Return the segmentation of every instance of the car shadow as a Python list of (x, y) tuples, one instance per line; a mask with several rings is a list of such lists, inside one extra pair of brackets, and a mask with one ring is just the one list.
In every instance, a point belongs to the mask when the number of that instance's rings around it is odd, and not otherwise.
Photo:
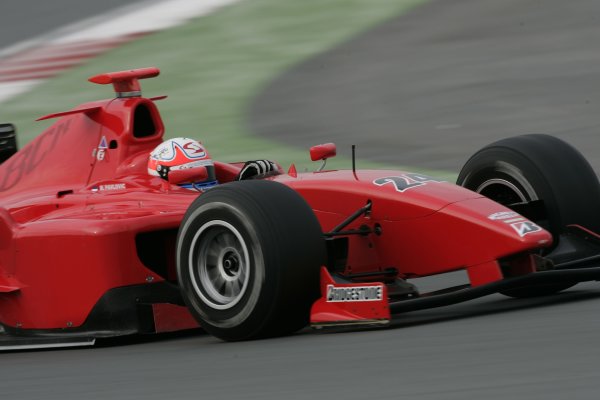
[(408, 312), (394, 315), (390, 323), (384, 326), (379, 325), (361, 326), (331, 327), (317, 330), (321, 333), (360, 332), (385, 329), (385, 330), (427, 325), (491, 315), (515, 312), (531, 309), (538, 309), (556, 306), (560, 304), (569, 304), (600, 299), (600, 288), (598, 289), (571, 289), (567, 291), (552, 295), (529, 298), (518, 299), (496, 295), (489, 296), (463, 303), (423, 310)]
[(567, 304), (600, 299), (600, 290), (573, 290), (552, 295), (533, 298), (518, 299), (507, 297), (498, 297), (499, 295), (492, 299), (488, 299), (484, 298), (477, 301), (476, 304), (466, 304), (466, 303), (426, 310), (405, 313), (394, 316), (387, 328), (396, 328), (428, 324), (476, 317), (487, 315), (506, 313), (538, 308), (551, 307), (560, 304)]

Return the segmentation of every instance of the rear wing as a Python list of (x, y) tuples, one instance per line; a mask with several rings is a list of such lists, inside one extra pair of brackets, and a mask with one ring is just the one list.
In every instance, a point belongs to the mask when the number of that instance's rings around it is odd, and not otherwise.
[(0, 124), (0, 164), (1, 164), (17, 152), (16, 130), (13, 124)]

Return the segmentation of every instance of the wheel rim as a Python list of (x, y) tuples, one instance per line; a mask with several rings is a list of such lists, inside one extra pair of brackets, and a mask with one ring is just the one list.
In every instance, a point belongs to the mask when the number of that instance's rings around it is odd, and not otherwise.
[(472, 190), (503, 205), (508, 208), (515, 209), (522, 215), (545, 229), (550, 230), (550, 225), (545, 208), (538, 207), (533, 213), (526, 208), (521, 208), (521, 206), (527, 206), (542, 200), (535, 190), (530, 182), (523, 176), (519, 170), (510, 165), (501, 162), (492, 170), (488, 170), (478, 176), (479, 179), (474, 179), (471, 184)]
[(525, 203), (531, 200), (529, 195), (514, 184), (504, 179), (490, 179), (485, 181), (477, 187), (475, 191), (503, 205), (511, 205)]
[(510, 164), (499, 162), (492, 174), (495, 176), (484, 180), (475, 188), (475, 192), (479, 193), (505, 206), (509, 206), (527, 203), (533, 201), (539, 200), (538, 195), (525, 177)]
[(235, 306), (243, 296), (247, 289), (250, 272), (250, 259), (247, 246), (240, 232), (234, 226), (224, 221), (216, 220), (205, 223), (196, 233), (191, 244), (189, 258), (190, 274), (195, 291), (205, 304), (213, 308), (223, 310)]

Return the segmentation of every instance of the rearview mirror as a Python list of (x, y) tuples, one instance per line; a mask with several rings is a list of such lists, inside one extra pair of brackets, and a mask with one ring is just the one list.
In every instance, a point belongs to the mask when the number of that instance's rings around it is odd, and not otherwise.
[(325, 143), (327, 144), (322, 144), (314, 146), (310, 148), (310, 155), (312, 161), (322, 160), (323, 161), (321, 165), (317, 170), (318, 173), (323, 170), (326, 164), (326, 159), (336, 156), (336, 145), (333, 143)]
[(314, 146), (310, 148), (310, 156), (312, 161), (323, 160), (336, 156), (336, 145), (333, 143), (325, 143), (327, 144), (322, 144)]

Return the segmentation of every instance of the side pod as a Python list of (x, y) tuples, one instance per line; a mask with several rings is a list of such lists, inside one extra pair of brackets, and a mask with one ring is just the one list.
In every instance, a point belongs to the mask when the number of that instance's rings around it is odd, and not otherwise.
[(19, 291), (23, 286), (16, 278), (7, 272), (7, 267), (13, 263), (13, 253), (14, 249), (13, 244), (13, 232), (16, 226), (15, 222), (4, 208), (0, 208), (0, 295)]

